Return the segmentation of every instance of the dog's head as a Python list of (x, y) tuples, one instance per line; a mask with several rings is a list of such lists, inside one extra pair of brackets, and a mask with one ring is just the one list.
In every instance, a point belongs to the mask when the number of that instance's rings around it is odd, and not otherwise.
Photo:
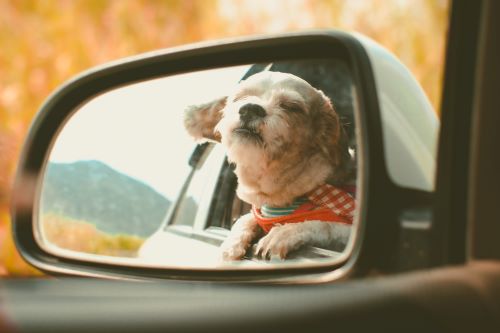
[(342, 127), (329, 99), (322, 93), (297, 76), (278, 72), (260, 72), (239, 83), (231, 93), (207, 104), (190, 107), (185, 114), (185, 125), (189, 133), (199, 141), (208, 140), (221, 142), (226, 148), (229, 161), (236, 164), (236, 171), (239, 181), (238, 195), (244, 200), (258, 206), (263, 204), (278, 205), (286, 204), (327, 181), (338, 183), (344, 181), (349, 172), (350, 158)]

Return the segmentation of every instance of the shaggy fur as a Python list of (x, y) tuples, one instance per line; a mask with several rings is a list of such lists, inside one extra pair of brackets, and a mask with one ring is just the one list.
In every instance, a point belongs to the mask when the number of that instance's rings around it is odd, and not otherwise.
[[(322, 93), (297, 76), (278, 72), (260, 72), (239, 83), (232, 93), (204, 105), (190, 107), (185, 114), (185, 126), (189, 133), (199, 141), (210, 140), (220, 142), (226, 147), (228, 160), (235, 164), (235, 172), (238, 178), (237, 194), (243, 200), (257, 207), (264, 204), (277, 207), (288, 205), (296, 198), (313, 190), (324, 183), (341, 184), (349, 180), (352, 175), (352, 161), (348, 152), (346, 139), (342, 127), (329, 99)], [(349, 236), (351, 226), (339, 223), (314, 221), (276, 226), (266, 235), (260, 239), (257, 245), (257, 254), (264, 258), (285, 258), (289, 252), (303, 245), (330, 246), (333, 242), (345, 245)], [(241, 217), (234, 225), (229, 236), (222, 246), (222, 255), (225, 260), (241, 259), (255, 240), (262, 236), (262, 232), (251, 213)]]

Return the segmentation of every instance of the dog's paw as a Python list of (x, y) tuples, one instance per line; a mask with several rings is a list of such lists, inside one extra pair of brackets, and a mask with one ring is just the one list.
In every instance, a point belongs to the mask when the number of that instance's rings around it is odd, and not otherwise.
[(260, 231), (254, 219), (252, 214), (248, 214), (241, 217), (234, 225), (229, 235), (220, 247), (221, 253), (221, 259), (224, 261), (239, 260), (244, 257), (251, 244)]
[(266, 236), (260, 239), (256, 247), (255, 254), (264, 259), (285, 259), (290, 252), (302, 246), (304, 242), (297, 230), (297, 226), (292, 224), (282, 225), (274, 226)]
[(230, 244), (228, 241), (228, 244), (224, 243), (222, 244), (221, 249), (221, 259), (224, 261), (228, 261), (239, 260), (243, 258), (247, 251), (247, 244), (237, 243), (231, 242)]

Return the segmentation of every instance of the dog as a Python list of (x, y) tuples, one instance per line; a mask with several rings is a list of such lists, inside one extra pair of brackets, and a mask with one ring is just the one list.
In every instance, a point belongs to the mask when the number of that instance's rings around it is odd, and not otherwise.
[(226, 149), (228, 161), (234, 164), (238, 183), (236, 192), (240, 199), (252, 205), (252, 211), (240, 217), (234, 224), (229, 235), (221, 246), (222, 260), (241, 260), (254, 243), (258, 239), (255, 254), (264, 259), (284, 259), (293, 251), (305, 245), (326, 247), (337, 246), (345, 247), (349, 238), (355, 206), (354, 194), (344, 189), (343, 185), (352, 183), (354, 171), (353, 160), (348, 150), (347, 139), (342, 126), (329, 98), (301, 78), (288, 73), (266, 71), (255, 74), (237, 84), (234, 90), (212, 102), (187, 108), (184, 114), (184, 124), (188, 133), (199, 142), (210, 141), (221, 143)]

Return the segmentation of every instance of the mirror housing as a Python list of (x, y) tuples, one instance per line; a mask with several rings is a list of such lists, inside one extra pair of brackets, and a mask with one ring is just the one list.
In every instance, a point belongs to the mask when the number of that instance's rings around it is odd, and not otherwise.
[[(409, 253), (410, 259), (400, 257), (401, 249), (413, 235), (410, 229), (405, 229), (405, 221), (421, 220), (429, 217), (436, 148), (438, 121), (421, 88), (405, 67), (393, 56), (374, 42), (360, 35), (336, 31), (321, 31), (301, 34), (291, 34), (260, 38), (251, 38), (196, 45), (148, 53), (114, 62), (89, 70), (66, 83), (47, 99), (36, 116), (26, 140), (19, 164), (12, 204), (13, 230), (17, 246), (24, 258), (34, 266), (48, 273), (113, 278), (138, 279), (172, 278), (177, 279), (250, 281), (325, 281), (378, 270), (395, 270), (427, 264), (427, 258), (411, 258), (417, 254)], [(144, 267), (131, 267), (124, 264), (97, 263), (57, 256), (44, 250), (37, 241), (33, 226), (40, 190), (41, 176), (56, 136), (75, 110), (89, 99), (105, 92), (122, 86), (166, 76), (213, 68), (253, 63), (331, 57), (339, 57), (345, 60), (351, 69), (357, 88), (359, 106), (355, 107), (358, 168), (358, 230), (350, 242), (350, 254), (332, 264), (308, 267), (244, 270), (176, 269)], [(402, 173), (394, 164), (402, 152), (406, 163)], [(403, 133), (394, 129), (402, 124), (406, 127)], [(404, 99), (397, 95), (404, 92)]]

